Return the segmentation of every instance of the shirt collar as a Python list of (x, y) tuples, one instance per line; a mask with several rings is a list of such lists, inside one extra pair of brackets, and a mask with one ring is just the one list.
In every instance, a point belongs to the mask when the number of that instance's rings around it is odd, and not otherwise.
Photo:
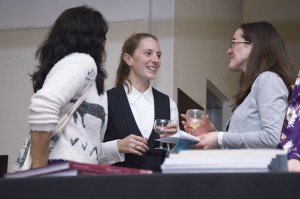
[(147, 90), (143, 93), (141, 93), (132, 86), (131, 92), (128, 93), (128, 88), (125, 84), (123, 85), (127, 96), (129, 101), (132, 105), (141, 97), (144, 96), (150, 104), (151, 103), (155, 100), (153, 100), (153, 95), (151, 83), (149, 86)]

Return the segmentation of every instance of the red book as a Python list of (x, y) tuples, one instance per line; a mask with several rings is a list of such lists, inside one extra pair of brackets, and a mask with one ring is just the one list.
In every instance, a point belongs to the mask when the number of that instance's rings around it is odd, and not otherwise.
[(108, 165), (92, 164), (73, 162), (69, 161), (71, 162), (64, 162), (51, 165), (44, 167), (36, 168), (29, 170), (12, 173), (8, 173), (3, 176), (6, 178), (23, 178), (27, 177), (46, 176), (72, 176), (81, 175), (112, 174), (150, 174), (154, 173), (150, 170), (148, 170), (132, 168)]
[(150, 170), (138, 169), (133, 168), (116, 166), (106, 165), (87, 164), (74, 162), (69, 162), (70, 166), (70, 168), (77, 169), (79, 172), (79, 174), (149, 174), (154, 173)]

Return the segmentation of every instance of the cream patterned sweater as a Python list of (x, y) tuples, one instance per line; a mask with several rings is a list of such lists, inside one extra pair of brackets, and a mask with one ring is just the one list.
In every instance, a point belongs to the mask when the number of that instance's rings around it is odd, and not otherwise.
[(31, 97), (30, 112), (28, 120), (31, 130), (38, 131), (47, 131), (51, 132), (57, 124), (61, 114), (65, 114), (72, 107), (74, 103), (81, 95), (83, 91), (90, 81), (93, 81), (91, 88), (83, 102), (70, 119), (64, 130), (60, 136), (51, 138), (56, 143), (49, 156), (49, 160), (61, 159), (65, 160), (69, 160), (86, 163), (106, 163), (106, 159), (103, 154), (101, 142), (102, 126), (106, 126), (107, 118), (107, 103), (102, 96), (98, 96), (95, 80), (97, 73), (96, 65), (92, 57), (86, 54), (80, 53), (72, 53), (56, 63), (49, 73), (42, 88)]

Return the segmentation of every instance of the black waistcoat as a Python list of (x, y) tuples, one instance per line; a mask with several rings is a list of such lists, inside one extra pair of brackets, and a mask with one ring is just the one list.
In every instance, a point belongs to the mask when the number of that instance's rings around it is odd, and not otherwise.
[[(108, 121), (107, 128), (104, 139), (104, 142), (118, 139), (122, 139), (126, 137), (131, 134), (142, 136), (136, 123), (132, 112), (123, 86), (119, 86), (114, 88), (107, 91), (108, 103)], [(156, 172), (160, 172), (160, 167), (165, 157), (165, 152), (160, 151), (155, 149), (154, 148), (159, 146), (159, 142), (155, 141), (159, 136), (153, 131), (148, 139), (148, 143), (149, 151), (142, 156), (138, 156), (133, 154), (125, 154), (125, 162), (116, 163), (115, 165), (120, 166), (135, 168), (146, 169), (152, 170)], [(170, 104), (169, 97), (153, 88), (154, 104), (155, 110), (155, 118), (166, 119), (170, 119)]]

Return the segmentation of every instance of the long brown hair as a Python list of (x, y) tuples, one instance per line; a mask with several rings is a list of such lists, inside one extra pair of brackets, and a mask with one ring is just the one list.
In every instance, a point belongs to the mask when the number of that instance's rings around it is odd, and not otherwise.
[(296, 73), (285, 44), (282, 38), (279, 33), (276, 29), (272, 24), (268, 22), (262, 21), (263, 22), (245, 23), (238, 27), (244, 31), (242, 37), (246, 40), (252, 42), (252, 49), (247, 62), (246, 71), (240, 75), (239, 89), (236, 95), (234, 96), (235, 100), (235, 105), (240, 105), (250, 92), (252, 85), (255, 80), (261, 73), (266, 71), (270, 71), (275, 73), (282, 79), (291, 94), (291, 85), (295, 83), (296, 77)]
[[(115, 85), (118, 86), (123, 85), (124, 82), (125, 84), (126, 79), (130, 84), (130, 80), (128, 78), (130, 72), (130, 68), (129, 67), (126, 63), (123, 58), (123, 55), (126, 53), (132, 56), (134, 56), (133, 55), (135, 51), (138, 47), (142, 39), (147, 38), (152, 38), (157, 41), (158, 41), (156, 37), (153, 35), (149, 33), (134, 33), (136, 34), (132, 34), (124, 43), (121, 54), (115, 82)], [(130, 85), (127, 86), (130, 88)]]

